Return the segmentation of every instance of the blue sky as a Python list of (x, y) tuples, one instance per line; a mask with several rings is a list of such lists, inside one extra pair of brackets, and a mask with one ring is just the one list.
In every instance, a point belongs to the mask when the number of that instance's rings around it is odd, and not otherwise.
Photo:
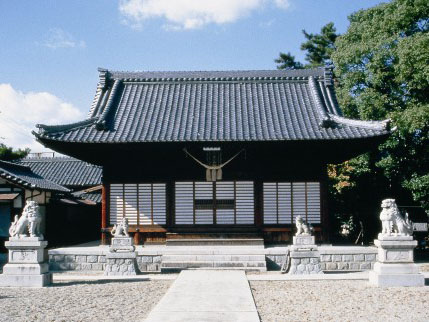
[(303, 62), (305, 57), (299, 48), (304, 39), (301, 31), (318, 32), (323, 25), (332, 20), (340, 33), (347, 31), (348, 22), (347, 16), (357, 10), (374, 6), (384, 1), (368, 0), (345, 1), (341, 0), (125, 0), (121, 1), (93, 0), (53, 1), (43, 0), (0, 1), (0, 141), (13, 146), (30, 146), (34, 151), (38, 147), (24, 137), (28, 129), (36, 123), (65, 122), (83, 118), (90, 107), (98, 78), (97, 67), (119, 70), (214, 70), (237, 69), (275, 69), (274, 60), (280, 51), (289, 51)]

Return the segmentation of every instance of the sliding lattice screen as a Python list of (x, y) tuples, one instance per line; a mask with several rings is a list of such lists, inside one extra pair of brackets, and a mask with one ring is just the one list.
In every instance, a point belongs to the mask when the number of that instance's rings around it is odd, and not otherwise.
[(119, 222), (123, 216), (127, 217), (130, 225), (143, 225), (166, 224), (166, 185), (161, 183), (157, 184), (110, 184), (110, 224), (115, 224)]
[(264, 224), (293, 224), (294, 218), (299, 215), (303, 217), (307, 222), (317, 224), (321, 222), (320, 193), (320, 182), (272, 182), (263, 184), (263, 196)]
[(249, 181), (238, 182), (226, 181), (220, 182), (176, 182), (175, 189), (175, 223), (179, 225), (208, 224), (230, 225), (241, 224), (254, 224), (254, 187), (253, 182)]

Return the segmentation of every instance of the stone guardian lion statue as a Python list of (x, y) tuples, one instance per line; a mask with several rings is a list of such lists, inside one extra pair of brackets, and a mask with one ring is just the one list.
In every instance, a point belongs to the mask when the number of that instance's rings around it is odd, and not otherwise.
[(400, 212), (395, 200), (396, 199), (384, 199), (381, 204), (382, 210), (380, 214), (380, 219), (382, 223), (382, 230), (381, 235), (388, 236), (394, 235), (395, 236), (411, 236), (413, 232), (413, 227), (412, 223), (409, 219), (407, 214), (403, 217)]
[(128, 228), (129, 230), (128, 219), (125, 217), (123, 217), (120, 223), (114, 225), (111, 231), (112, 236), (117, 237), (129, 237)]
[(23, 237), (27, 236), (27, 234), (31, 237), (40, 237), (43, 239), (41, 232), (40, 226), (42, 218), (39, 212), (39, 207), (37, 202), (33, 201), (27, 201), (21, 216), (18, 220), (18, 215), (15, 215), (14, 221), (11, 225), (9, 231), (10, 237)]
[(309, 224), (305, 223), (301, 216), (297, 216), (296, 219), (296, 226), (297, 230), (296, 235), (311, 235), (311, 232), (312, 228)]

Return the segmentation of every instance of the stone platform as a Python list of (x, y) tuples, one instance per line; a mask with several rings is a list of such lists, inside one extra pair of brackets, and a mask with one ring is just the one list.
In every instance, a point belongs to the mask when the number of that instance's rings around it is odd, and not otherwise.
[[(241, 256), (259, 256), (265, 260), (267, 270), (279, 271), (285, 260), (289, 245), (276, 245), (261, 247), (208, 246), (170, 247), (163, 245), (146, 245), (143, 247), (139, 245), (135, 249), (137, 266), (140, 272), (160, 272), (162, 263), (172, 258), (167, 256), (183, 255), (186, 256), (194, 256), (187, 259), (192, 261), (196, 260), (196, 256), (215, 256), (219, 260), (222, 256), (226, 256), (227, 260), (232, 260), (232, 256), (240, 255)], [(109, 252), (109, 246), (97, 246), (99, 242), (90, 244), (78, 245), (74, 247), (59, 248), (49, 250), (50, 269), (53, 271), (85, 271), (104, 272), (106, 264), (106, 256)], [(320, 256), (321, 263), (320, 263), (322, 271), (335, 272), (367, 271), (372, 269), (376, 260), (378, 251), (376, 247), (319, 245), (318, 249)], [(240, 258), (244, 260), (249, 260), (244, 257)]]
[(8, 262), (3, 268), (3, 273), (0, 277), (0, 286), (25, 287), (41, 287), (46, 286), (52, 283), (52, 275), (49, 271), (48, 258), (48, 254), (46, 249), (47, 241), (43, 241), (38, 237), (26, 237), (20, 238), (16, 237), (12, 237), (4, 244), (9, 251)]
[(419, 272), (419, 268), (414, 262), (414, 257), (413, 250), (417, 245), (417, 241), (413, 240), (413, 236), (384, 236), (380, 234), (378, 239), (373, 242), (378, 248), (378, 261), (375, 263), (374, 268), (369, 274), (369, 282), (374, 285), (379, 286), (425, 286), (425, 281), (424, 276)]

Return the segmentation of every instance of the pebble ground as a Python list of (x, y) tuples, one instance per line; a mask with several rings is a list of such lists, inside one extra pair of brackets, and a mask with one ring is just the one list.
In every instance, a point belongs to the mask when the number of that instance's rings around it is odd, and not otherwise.
[(429, 321), (429, 286), (419, 287), (379, 288), (369, 285), (367, 281), (252, 281), (250, 284), (257, 308), (262, 322), (281, 321), (379, 321), (387, 322), (398, 321), (425, 321)]
[(75, 281), (55, 282), (52, 287), (42, 288), (0, 288), (0, 321), (10, 322), (19, 321), (62, 321), (66, 322), (73, 321), (143, 321), (150, 311), (158, 302), (171, 285), (172, 281), (162, 280), (154, 281)]

